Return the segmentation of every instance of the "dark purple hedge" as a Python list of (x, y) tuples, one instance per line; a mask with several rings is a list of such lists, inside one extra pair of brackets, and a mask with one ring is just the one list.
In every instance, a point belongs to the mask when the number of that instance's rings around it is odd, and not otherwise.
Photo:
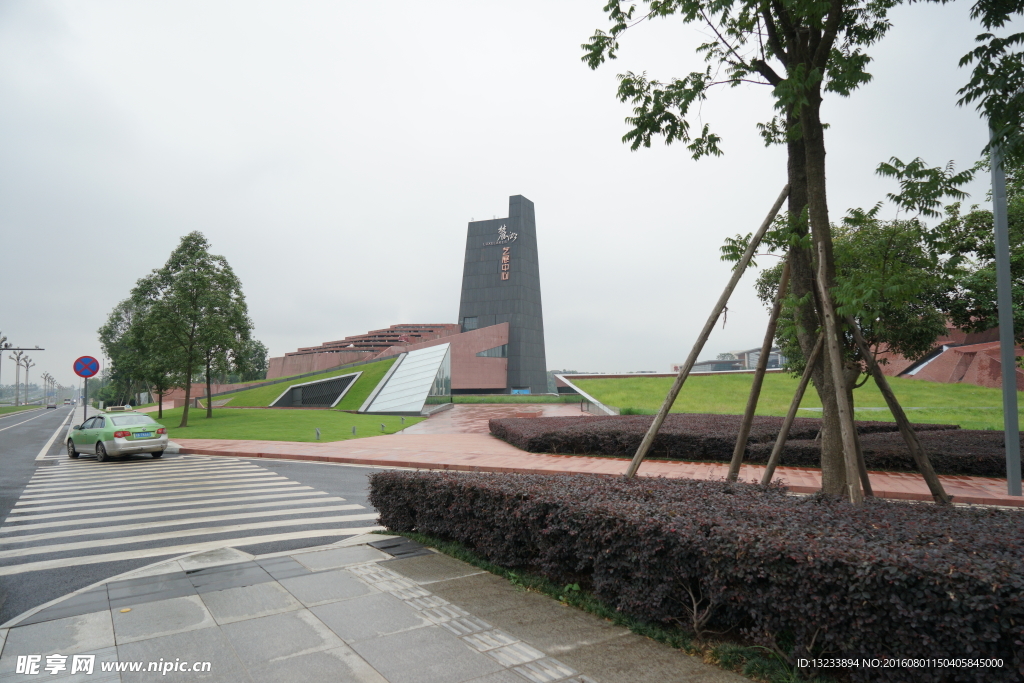
[[(918, 436), (936, 472), (940, 474), (1006, 477), (1006, 460), (1002, 432), (987, 430), (960, 430), (919, 431)], [(861, 440), (866, 466), (871, 470), (918, 471), (902, 436), (897, 432), (862, 434)], [(780, 459), (782, 465), (820, 467), (820, 443), (812, 440), (789, 440)], [(747, 461), (766, 463), (774, 444), (754, 444), (749, 447)]]
[(460, 542), (496, 564), (538, 572), (556, 582), (579, 583), (619, 611), (652, 622), (689, 626), (694, 612), (708, 611), (707, 630), (725, 630), (799, 657), (880, 658), (1003, 658), (1004, 668), (850, 668), (846, 673), (856, 681), (1020, 681), (1024, 675), (1024, 519), (1020, 512), (898, 503), (870, 498), (860, 509), (827, 497), (790, 497), (779, 487), (642, 478), (635, 480), (589, 476), (556, 476), (389, 471), (371, 475), (370, 501), (380, 512), (380, 523), (393, 531), (416, 531)]
[[(596, 417), (509, 418), (490, 420), (490, 430), (493, 435), (527, 451), (579, 455), (604, 455), (632, 457), (653, 420), (653, 416), (608, 416)], [(1005, 458), (1001, 432), (981, 430), (960, 430), (956, 425), (914, 424), (938, 474), (1005, 477)], [(742, 416), (733, 415), (669, 414), (656, 438), (649, 457), (701, 461), (730, 461)], [(917, 471), (912, 459), (894, 422), (857, 421), (868, 469)], [(819, 418), (796, 418), (781, 459), (781, 465), (820, 467), (820, 442), (813, 441), (822, 423)], [(744, 461), (758, 463), (767, 462), (783, 420), (779, 417), (755, 417)]]

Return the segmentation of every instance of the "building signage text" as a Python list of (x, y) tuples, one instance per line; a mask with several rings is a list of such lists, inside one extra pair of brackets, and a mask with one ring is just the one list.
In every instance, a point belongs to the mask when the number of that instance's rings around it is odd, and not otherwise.
[(497, 240), (492, 242), (485, 242), (483, 246), (487, 246), (507, 244), (514, 242), (517, 238), (518, 234), (514, 232), (507, 232), (505, 224), (504, 224), (499, 227)]
[(500, 271), (502, 280), (509, 280), (510, 262), (510, 246), (505, 246), (502, 253)]

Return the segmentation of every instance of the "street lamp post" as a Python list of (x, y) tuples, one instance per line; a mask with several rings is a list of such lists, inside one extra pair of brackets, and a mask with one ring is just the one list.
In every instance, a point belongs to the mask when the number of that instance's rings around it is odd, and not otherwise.
[(29, 391), (29, 370), (36, 365), (31, 358), (26, 356), (23, 360), (23, 367), (25, 367), (26, 373), (26, 381), (25, 402), (26, 406), (28, 403)]
[[(2, 355), (5, 350), (11, 346), (11, 344), (7, 343), (7, 337), (0, 332), (0, 365), (2, 365)], [(2, 395), (2, 381), (0, 381), (0, 395)]]
[(16, 365), (15, 403), (14, 401), (15, 408), (19, 405), (20, 391), (20, 376), (21, 360), (24, 355), (24, 351), (16, 351), (10, 355), (10, 359), (15, 361)]
[(1015, 338), (1008, 226), (1006, 187), (1002, 156), (1000, 146), (993, 144), (991, 148), (991, 165), (993, 192), (994, 241), (996, 259), (997, 283), (997, 300), (999, 327), (1004, 423), (1004, 437), (1008, 495), (1022, 496), (1021, 459), (1017, 397)]

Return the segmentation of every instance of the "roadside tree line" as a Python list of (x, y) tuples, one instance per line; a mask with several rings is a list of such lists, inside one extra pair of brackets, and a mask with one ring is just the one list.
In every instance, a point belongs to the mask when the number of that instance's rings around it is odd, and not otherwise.
[[(178, 386), (185, 390), (185, 403), (180, 428), (188, 425), (192, 383), (198, 379), (206, 382), (206, 397), (210, 396), (213, 379), (236, 374), (241, 381), (264, 378), (267, 365), (267, 348), (252, 336), (253, 327), (240, 281), (224, 257), (210, 253), (210, 243), (202, 233), (195, 231), (183, 237), (164, 265), (139, 280), (126, 299), (117, 304), (99, 331), (101, 344), (110, 361), (109, 380), (116, 389), (130, 396), (134, 387), (143, 387), (157, 400), (161, 417), (163, 396)], [(206, 399), (207, 417), (212, 417), (212, 400)]]

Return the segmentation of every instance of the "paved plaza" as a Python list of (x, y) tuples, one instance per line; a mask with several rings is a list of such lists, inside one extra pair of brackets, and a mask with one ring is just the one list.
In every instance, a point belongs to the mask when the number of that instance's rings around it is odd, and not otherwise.
[[(166, 561), (85, 589), (29, 613), (0, 628), (0, 681), (203, 681), (271, 683), (301, 681), (360, 683), (655, 683), (727, 683), (747, 680), (541, 595), (518, 589), (504, 580), (400, 537), (362, 534), (326, 547), (256, 557), (228, 547)], [(183, 663), (208, 671), (146, 671), (151, 663), (164, 669)], [(39, 674), (17, 673), (30, 656), (37, 656)], [(92, 662), (93, 673), (69, 673), (74, 661)], [(48, 674), (47, 663), (62, 663), (66, 669)]]

